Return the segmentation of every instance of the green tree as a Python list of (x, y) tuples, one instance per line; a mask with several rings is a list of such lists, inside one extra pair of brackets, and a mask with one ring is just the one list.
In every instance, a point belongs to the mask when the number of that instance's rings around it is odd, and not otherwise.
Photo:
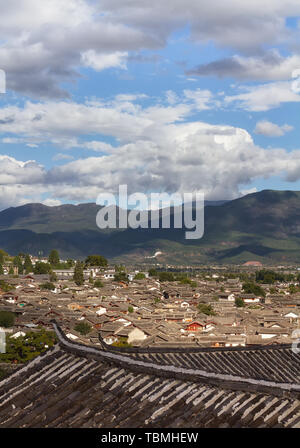
[(159, 281), (162, 282), (168, 281), (170, 282), (175, 281), (175, 280), (174, 276), (172, 272), (160, 272), (159, 275)]
[(2, 264), (0, 264), (0, 275), (4, 275), (4, 272)]
[(47, 331), (43, 329), (37, 332), (28, 332), (25, 336), (21, 336), (17, 338), (7, 337), (6, 342), (6, 354), (0, 354), (0, 362), (4, 362), (11, 363), (15, 361), (22, 363), (26, 362), (34, 358), (47, 350), (54, 345), (57, 341), (55, 333), (52, 331)]
[(80, 286), (84, 284), (84, 279), (83, 266), (81, 262), (79, 261), (77, 261), (75, 266), (73, 279), (77, 286)]
[(0, 311), (0, 327), (8, 328), (13, 327), (15, 321), (15, 317), (14, 313), (7, 311)]
[(235, 305), (238, 307), (244, 307), (245, 305), (244, 300), (242, 298), (238, 297), (235, 299)]
[(150, 277), (156, 277), (158, 275), (158, 271), (156, 269), (152, 268), (148, 271)]
[(125, 337), (120, 337), (118, 341), (113, 343), (112, 346), (126, 348), (124, 347), (128, 348), (133, 346), (131, 344), (127, 342), (127, 338)]
[(84, 322), (79, 322), (81, 323), (76, 324), (74, 328), (74, 329), (82, 335), (86, 335), (91, 332), (91, 327), (88, 323)]
[(8, 284), (6, 281), (2, 280), (0, 280), (0, 289), (5, 292), (11, 291), (11, 290), (15, 289), (13, 285)]
[(58, 266), (60, 262), (60, 258), (59, 254), (57, 250), (53, 249), (50, 253), (48, 259), (49, 264), (52, 266)]
[(13, 266), (17, 267), (18, 269), (18, 274), (20, 274), (20, 276), (23, 272), (23, 265), (22, 260), (20, 256), (15, 256), (13, 260)]
[(38, 261), (39, 262), (36, 262), (34, 269), (34, 274), (39, 275), (45, 275), (50, 273), (51, 271), (51, 265), (48, 263), (46, 263)]
[(50, 271), (49, 278), (50, 282), (52, 282), (52, 283), (57, 281), (57, 275), (52, 271)]
[(134, 311), (134, 308), (131, 306), (128, 307), (128, 312), (131, 313), (135, 312)]
[(197, 307), (200, 313), (208, 315), (212, 315), (212, 316), (216, 315), (216, 313), (211, 305), (202, 303), (199, 303)]
[(262, 287), (254, 283), (248, 282), (246, 283), (244, 283), (242, 288), (245, 293), (249, 294), (253, 294), (256, 296), (260, 296), (265, 297), (265, 292)]
[(34, 271), (34, 270), (31, 260), (30, 256), (27, 254), (25, 255), (24, 266), (25, 274), (28, 274)]
[(108, 262), (106, 258), (100, 255), (90, 255), (86, 258), (85, 263), (85, 265), (88, 266), (94, 266), (103, 267), (107, 266)]
[(52, 292), (55, 288), (55, 285), (51, 282), (46, 282), (40, 285), (40, 289), (45, 290), (52, 290)]
[(140, 272), (136, 274), (134, 278), (134, 280), (142, 280), (146, 278), (145, 275), (146, 274), (144, 274)]
[(127, 276), (126, 272), (116, 272), (114, 275), (114, 279), (115, 281), (119, 281), (120, 283), (120, 281), (127, 282), (128, 280), (128, 274)]
[(14, 271), (13, 266), (10, 266), (9, 271), (9, 275), (14, 275)]
[(101, 280), (97, 279), (96, 281), (95, 279), (94, 286), (94, 287), (99, 288), (103, 287), (104, 285)]
[(299, 291), (299, 287), (298, 289), (295, 285), (291, 284), (289, 287), (289, 290), (290, 294), (294, 294), (298, 292)]
[(5, 250), (0, 249), (0, 264), (4, 264), (5, 260), (5, 257), (9, 255), (4, 251)]

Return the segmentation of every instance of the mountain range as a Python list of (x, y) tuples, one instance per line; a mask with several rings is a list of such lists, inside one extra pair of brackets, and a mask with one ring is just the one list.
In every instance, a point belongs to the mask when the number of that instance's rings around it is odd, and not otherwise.
[(105, 256), (112, 262), (145, 262), (157, 252), (162, 252), (156, 258), (156, 262), (178, 264), (239, 264), (249, 261), (258, 261), (269, 264), (278, 263), (282, 264), (300, 262), (300, 192), (265, 190), (257, 193), (253, 193), (231, 201), (205, 202), (205, 225), (204, 236), (198, 240), (185, 240), (185, 229), (112, 229), (100, 230), (96, 225), (96, 216), (100, 206), (93, 203), (74, 205), (64, 205), (52, 207), (37, 203), (9, 208), (0, 212), (0, 247), (12, 255), (22, 252), (47, 255), (51, 249), (58, 249), (63, 258), (83, 258), (90, 254), (99, 253)]

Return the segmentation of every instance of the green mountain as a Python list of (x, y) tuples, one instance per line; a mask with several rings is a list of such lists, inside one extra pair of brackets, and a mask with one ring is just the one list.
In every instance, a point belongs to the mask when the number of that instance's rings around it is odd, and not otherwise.
[(300, 262), (300, 192), (264, 190), (229, 202), (206, 203), (205, 212), (205, 232), (203, 238), (196, 240), (185, 240), (185, 229), (127, 229), (99, 230), (96, 225), (96, 216), (100, 207), (95, 204), (66, 205), (50, 207), (40, 204), (30, 204), (5, 210), (0, 213), (0, 247), (12, 254), (23, 252), (36, 254), (42, 251), (46, 255), (54, 248), (58, 249), (63, 257), (82, 258), (91, 253), (100, 253), (116, 262), (145, 261), (157, 251), (163, 252), (157, 257), (157, 261), (182, 264), (225, 263), (242, 263), (255, 260), (265, 263), (287, 263)]

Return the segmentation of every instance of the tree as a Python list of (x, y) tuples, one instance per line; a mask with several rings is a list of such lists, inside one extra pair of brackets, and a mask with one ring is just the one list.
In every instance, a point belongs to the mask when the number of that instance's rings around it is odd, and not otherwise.
[(15, 361), (23, 363), (28, 361), (34, 358), (47, 350), (54, 345), (57, 341), (55, 333), (52, 331), (47, 331), (43, 329), (37, 332), (28, 332), (25, 336), (21, 336), (17, 338), (7, 337), (6, 352), (5, 354), (0, 354), (0, 362), (4, 362), (11, 363)]
[(84, 279), (83, 266), (81, 262), (79, 261), (77, 261), (75, 266), (73, 279), (77, 286), (80, 286), (84, 284)]
[(113, 343), (112, 346), (126, 348), (132, 347), (132, 345), (131, 344), (127, 342), (127, 338), (125, 337), (120, 337), (118, 341)]
[(45, 290), (52, 290), (52, 292), (55, 288), (55, 285), (51, 282), (46, 282), (40, 285), (40, 289)]
[(114, 280), (116, 281), (120, 281), (127, 282), (128, 280), (128, 274), (127, 276), (126, 272), (118, 272), (114, 274)]
[(134, 280), (142, 280), (146, 278), (145, 275), (146, 274), (141, 273), (137, 273), (134, 278)]
[(4, 251), (5, 250), (0, 249), (0, 264), (4, 264), (5, 260), (5, 257), (9, 255)]
[(26, 254), (24, 262), (24, 266), (25, 274), (29, 274), (29, 273), (33, 272), (34, 269), (32, 264), (30, 256), (27, 254)]
[(86, 335), (91, 332), (91, 327), (88, 323), (84, 322), (79, 322), (81, 323), (76, 324), (74, 328), (74, 329), (82, 335)]
[(241, 298), (237, 297), (235, 300), (235, 305), (238, 307), (244, 307), (245, 305), (244, 300)]
[(134, 311), (134, 308), (131, 306), (128, 307), (128, 312), (131, 313), (135, 312)]
[(299, 287), (298, 289), (295, 285), (291, 284), (289, 287), (289, 290), (290, 294), (294, 294), (298, 292), (299, 291)]
[(13, 266), (10, 266), (9, 271), (9, 275), (14, 275), (14, 271)]
[(48, 258), (48, 262), (52, 265), (50, 266), (55, 266), (59, 265), (60, 261), (60, 259), (59, 254), (57, 250), (53, 249), (50, 253)]
[(132, 347), (132, 345), (127, 342), (127, 338), (123, 336), (119, 338), (118, 342), (113, 342), (115, 343), (111, 344), (113, 347)]
[(175, 280), (174, 276), (172, 272), (160, 272), (159, 275), (159, 280), (160, 282), (171, 281), (169, 282), (175, 281)]
[(101, 280), (97, 279), (96, 281), (95, 279), (94, 286), (94, 287), (99, 288), (103, 287), (104, 286)]
[(13, 285), (9, 284), (5, 281), (4, 280), (0, 280), (0, 289), (5, 292), (11, 291), (11, 290), (15, 289)]
[(14, 313), (7, 311), (0, 311), (0, 327), (8, 328), (13, 327), (15, 321), (15, 317)]
[(198, 303), (198, 307), (197, 307), (200, 313), (208, 315), (212, 315), (212, 316), (216, 315), (216, 313), (211, 305), (207, 304), (200, 303), (199, 305)]
[(56, 282), (57, 280), (57, 275), (52, 271), (51, 270), (49, 277), (50, 282)]
[(96, 266), (103, 267), (107, 266), (108, 262), (106, 258), (100, 255), (90, 255), (86, 258), (85, 263), (85, 265), (88, 266)]
[(265, 292), (262, 287), (254, 283), (248, 282), (243, 284), (243, 291), (248, 294), (253, 294), (256, 296), (260, 296), (265, 297)]
[(37, 275), (45, 275), (50, 273), (51, 269), (51, 265), (49, 263), (45, 263), (38, 261), (40, 262), (36, 262), (33, 272)]
[(15, 256), (13, 260), (13, 266), (17, 267), (18, 269), (18, 274), (22, 274), (23, 272), (23, 266), (22, 261), (20, 257), (21, 256)]
[(148, 272), (150, 277), (156, 277), (158, 274), (157, 270), (153, 268), (150, 268)]
[(4, 275), (4, 272), (2, 264), (0, 264), (0, 275)]

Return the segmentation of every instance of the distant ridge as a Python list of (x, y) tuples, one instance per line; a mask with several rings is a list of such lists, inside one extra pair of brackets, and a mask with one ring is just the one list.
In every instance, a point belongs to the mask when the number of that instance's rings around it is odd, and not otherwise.
[(74, 205), (70, 204), (52, 207), (41, 204), (28, 204), (18, 207), (12, 207), (0, 212), (0, 247), (13, 254), (24, 252), (35, 254), (41, 251), (46, 255), (53, 248), (58, 248), (63, 257), (83, 258), (89, 253), (99, 252), (113, 260), (140, 262), (158, 250), (164, 252), (155, 261), (163, 263), (167, 262), (182, 264), (225, 263), (242, 264), (253, 260), (263, 263), (300, 263), (300, 192), (265, 190), (230, 201), (207, 201), (205, 209), (205, 234), (201, 240), (184, 240), (184, 229), (146, 229), (108, 230), (102, 231), (97, 228), (95, 220), (99, 206), (93, 203)]

